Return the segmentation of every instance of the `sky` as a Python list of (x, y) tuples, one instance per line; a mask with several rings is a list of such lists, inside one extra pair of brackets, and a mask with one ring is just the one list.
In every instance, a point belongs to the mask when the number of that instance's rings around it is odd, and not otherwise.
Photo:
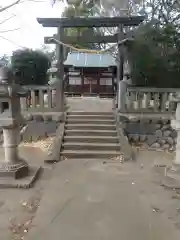
[[(40, 25), (38, 23), (36, 19), (38, 17), (60, 17), (65, 5), (61, 3), (56, 4), (52, 8), (51, 0), (32, 0), (35, 2), (27, 1), (29, 0), (24, 0), (24, 2), (15, 6), (4, 12), (0, 13), (0, 56), (5, 55), (3, 54), (11, 55), (13, 51), (24, 47), (36, 49), (41, 47), (44, 43), (44, 36), (50, 36), (56, 33), (56, 28), (44, 28)], [(0, 0), (0, 6), (2, 7), (9, 4), (15, 0)], [(6, 21), (2, 24), (1, 22), (9, 18), (14, 15), (11, 19)], [(5, 32), (3, 31), (11, 30), (18, 29), (19, 30)]]

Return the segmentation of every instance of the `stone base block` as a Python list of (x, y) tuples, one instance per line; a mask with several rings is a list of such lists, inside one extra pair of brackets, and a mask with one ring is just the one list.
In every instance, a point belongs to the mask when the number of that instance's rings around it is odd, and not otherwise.
[(13, 170), (8, 170), (4, 169), (3, 171), (1, 168), (0, 173), (0, 178), (5, 178), (20, 179), (26, 177), (28, 174), (29, 170), (28, 166), (24, 166), (17, 169)]
[(28, 165), (26, 161), (22, 159), (19, 159), (17, 162), (13, 163), (6, 163), (5, 161), (0, 163), (0, 178), (6, 178), (19, 179), (27, 176), (28, 174)]
[(166, 168), (165, 175), (165, 177), (162, 182), (162, 186), (163, 186), (170, 189), (180, 189), (180, 171), (179, 169), (176, 171), (173, 170), (173, 168), (168, 167), (170, 168)]
[(173, 167), (172, 168), (168, 168), (166, 171), (166, 176), (172, 179), (177, 180), (178, 180), (180, 184), (180, 168), (177, 168), (177, 167), (173, 165)]
[(45, 160), (43, 161), (46, 163), (55, 163), (61, 161), (61, 158), (60, 153), (63, 139), (64, 135), (64, 131), (65, 123), (61, 123), (57, 129), (56, 134), (56, 136), (52, 144), (52, 148), (51, 152), (47, 155)]
[(175, 190), (179, 190), (180, 188), (180, 181), (178, 181), (174, 179), (172, 179), (172, 178), (167, 176), (162, 182), (161, 185), (162, 186), (168, 189)]
[[(28, 171), (28, 173), (25, 177), (17, 178), (16, 179), (11, 176), (1, 176), (0, 174), (0, 188), (26, 188), (24, 189), (30, 188), (32, 187), (35, 181), (39, 175), (42, 168), (38, 166), (30, 166), (27, 170), (23, 169), (23, 173), (24, 171)], [(20, 172), (19, 173), (20, 175)]]

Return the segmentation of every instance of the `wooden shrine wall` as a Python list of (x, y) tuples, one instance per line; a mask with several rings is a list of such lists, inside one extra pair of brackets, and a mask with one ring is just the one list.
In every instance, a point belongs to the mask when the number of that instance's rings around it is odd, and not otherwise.
[(74, 72), (69, 72), (67, 78), (67, 83), (65, 91), (70, 92), (89, 93), (89, 92), (98, 94), (99, 93), (113, 93), (113, 86), (114, 78), (113, 73), (109, 72), (99, 73), (98, 72), (94, 73), (85, 73), (81, 71), (79, 72), (72, 71)]

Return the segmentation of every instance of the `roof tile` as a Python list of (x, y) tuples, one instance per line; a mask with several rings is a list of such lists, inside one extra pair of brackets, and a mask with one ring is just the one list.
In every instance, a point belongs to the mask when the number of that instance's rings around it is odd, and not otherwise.
[(111, 54), (105, 53), (100, 54), (92, 53), (85, 53), (75, 52), (71, 52), (70, 54), (69, 52), (67, 59), (64, 63), (65, 66), (69, 65), (75, 67), (104, 67), (117, 66), (115, 60)]

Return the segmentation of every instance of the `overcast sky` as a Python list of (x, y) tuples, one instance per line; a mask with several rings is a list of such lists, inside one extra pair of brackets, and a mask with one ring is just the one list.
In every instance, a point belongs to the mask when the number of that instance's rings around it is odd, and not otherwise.
[[(38, 2), (25, 2), (13, 7), (7, 11), (0, 13), (0, 22), (1, 22), (15, 14), (14, 17), (2, 24), (0, 24), (0, 55), (7, 54), (11, 54), (15, 50), (21, 47), (38, 48), (42, 46), (44, 40), (44, 36), (49, 36), (56, 32), (56, 29), (52, 28), (44, 28), (39, 25), (36, 20), (37, 17), (60, 17), (64, 7), (62, 3), (59, 3), (52, 7), (51, 0), (34, 0)], [(13, 2), (15, 0), (0, 0), (0, 6), (4, 6), (8, 4)], [(17, 29), (20, 28), (20, 29), (16, 31), (2, 32), (4, 31), (13, 29)], [(9, 40), (2, 39), (4, 38)]]

